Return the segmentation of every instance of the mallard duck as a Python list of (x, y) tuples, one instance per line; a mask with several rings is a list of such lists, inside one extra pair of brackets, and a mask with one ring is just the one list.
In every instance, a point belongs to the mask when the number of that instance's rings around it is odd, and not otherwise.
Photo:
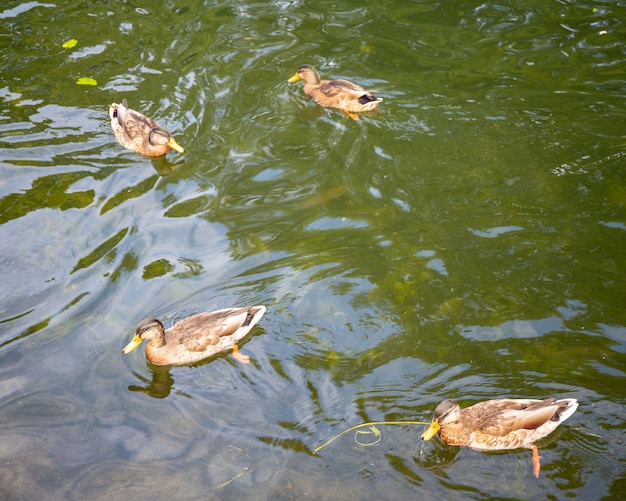
[(153, 365), (182, 365), (194, 363), (221, 352), (233, 349), (233, 356), (241, 362), (245, 363), (249, 362), (249, 357), (238, 352), (237, 342), (245, 336), (260, 319), (265, 314), (266, 306), (249, 306), (241, 308), (230, 308), (193, 315), (182, 320), (165, 330), (162, 323), (156, 318), (146, 318), (138, 323), (133, 339), (123, 349), (124, 354), (130, 353), (146, 339), (147, 343), (145, 350), (146, 357)]
[(112, 103), (109, 108), (112, 129), (117, 140), (123, 147), (137, 152), (146, 156), (153, 157), (165, 155), (171, 148), (181, 153), (185, 152), (184, 148), (179, 145), (169, 132), (159, 126), (155, 121), (136, 111), (129, 108), (127, 100), (123, 99), (121, 104)]
[(550, 398), (545, 400), (527, 399), (500, 399), (485, 401), (463, 409), (453, 400), (445, 400), (437, 406), (430, 425), (421, 436), (422, 440), (429, 440), (438, 432), (440, 437), (446, 444), (469, 447), (476, 450), (489, 451), (530, 447), (533, 451), (534, 476), (538, 478), (540, 467), (540, 457), (534, 442), (547, 436), (576, 411), (578, 404), (577, 399), (561, 399)]
[(306, 94), (314, 98), (315, 101), (322, 106), (341, 109), (349, 116), (355, 120), (358, 120), (358, 116), (351, 112), (361, 112), (374, 110), (383, 99), (373, 96), (374, 91), (369, 91), (365, 90), (360, 86), (346, 80), (320, 80), (319, 74), (312, 66), (305, 64), (300, 67), (295, 75), (287, 81), (291, 83), (301, 80), (305, 81), (303, 89)]

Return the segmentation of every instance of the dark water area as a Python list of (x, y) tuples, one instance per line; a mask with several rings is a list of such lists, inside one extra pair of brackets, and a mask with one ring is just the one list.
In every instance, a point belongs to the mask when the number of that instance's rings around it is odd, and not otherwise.
[[(78, 2), (4, 2), (0, 8), (0, 399), (0, 499), (286, 499), (614, 499), (626, 495), (626, 173), (626, 2), (323, 1), (100, 1)], [(369, 421), (429, 421), (438, 402), (452, 397), (465, 406), (492, 398), (548, 398), (578, 398), (579, 410), (538, 446), (543, 460), (540, 478), (533, 477), (530, 450), (478, 452), (420, 439), (423, 425), (379, 426), (380, 442), (364, 447), (370, 435), (347, 433), (316, 454), (314, 449), (345, 429)], [(121, 355), (139, 320), (155, 315), (167, 326), (193, 313), (261, 303), (269, 310), (240, 346), (252, 363), (239, 365), (227, 352), (192, 367), (158, 367), (146, 362), (143, 348)], [(345, 78), (378, 91), (382, 104), (356, 122), (340, 111), (320, 107), (287, 79), (305, 62), (316, 67), (324, 78)], [(185, 151), (152, 160), (120, 147), (113, 137), (107, 106), (122, 99), (172, 132)], [(94, 78), (96, 85), (77, 85), (79, 78)]]

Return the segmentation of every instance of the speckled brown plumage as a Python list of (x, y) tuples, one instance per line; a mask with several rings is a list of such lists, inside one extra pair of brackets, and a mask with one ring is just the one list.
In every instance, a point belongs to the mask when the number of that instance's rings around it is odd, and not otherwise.
[(294, 82), (300, 80), (305, 82), (303, 88), (304, 92), (311, 97), (321, 106), (341, 109), (352, 118), (356, 120), (359, 118), (351, 112), (361, 112), (374, 110), (383, 99), (373, 96), (374, 90), (369, 91), (349, 81), (340, 79), (336, 80), (321, 80), (318, 73), (312, 66), (305, 64), (300, 67), (295, 75), (288, 82)]
[(449, 445), (465, 446), (478, 450), (496, 450), (529, 447), (535, 442), (551, 433), (565, 420), (573, 414), (579, 403), (574, 399), (558, 400), (551, 398), (546, 400), (526, 399), (500, 399), (481, 402), (462, 410), (454, 400), (445, 400), (436, 408), (432, 421), (440, 429), (432, 431), (433, 425), (421, 436), (426, 440), (430, 439), (437, 431), (441, 439)]
[(436, 409), (429, 427), (422, 435), (422, 440), (429, 440), (437, 433), (444, 442), (450, 445), (464, 446), (478, 450), (489, 451), (527, 447), (533, 449), (533, 471), (536, 478), (540, 474), (540, 457), (534, 442), (548, 435), (575, 412), (578, 406), (577, 400), (549, 398), (545, 400), (527, 399), (500, 399), (481, 402), (462, 410), (456, 401), (448, 399), (440, 403)]
[(260, 319), (266, 311), (265, 306), (250, 306), (242, 308), (231, 308), (210, 312), (197, 314), (184, 319), (165, 330), (161, 322), (154, 318), (146, 318), (139, 323), (132, 341), (124, 348), (123, 353), (127, 354), (133, 350), (144, 340), (148, 342), (145, 349), (146, 358), (155, 365), (182, 365), (197, 362), (215, 354), (232, 349), (239, 340), (243, 338)]
[(184, 149), (178, 144), (169, 132), (158, 125), (155, 121), (144, 115), (129, 108), (125, 98), (121, 104), (112, 103), (109, 108), (112, 129), (117, 140), (123, 147), (151, 157), (164, 155), (172, 148), (183, 154)]

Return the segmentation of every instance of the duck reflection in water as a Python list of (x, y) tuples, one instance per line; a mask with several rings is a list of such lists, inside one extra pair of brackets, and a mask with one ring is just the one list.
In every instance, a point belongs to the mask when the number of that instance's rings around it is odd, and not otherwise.
[[(168, 397), (172, 390), (175, 381), (171, 373), (171, 369), (177, 367), (174, 365), (158, 365), (148, 362), (145, 364), (151, 374), (151, 378), (141, 374), (136, 371), (132, 371), (134, 376), (143, 384), (129, 385), (128, 390), (132, 392), (140, 392), (154, 398), (164, 398)], [(228, 358), (228, 352), (222, 352), (193, 364), (187, 364), (186, 367), (193, 368), (198, 368), (213, 362), (218, 358)], [(183, 391), (175, 387), (175, 394), (191, 398), (192, 395)]]
[(140, 380), (147, 385), (145, 386), (133, 385), (128, 386), (128, 390), (132, 392), (141, 392), (153, 398), (165, 398), (169, 396), (174, 382), (174, 380), (170, 373), (170, 366), (156, 366), (148, 363), (148, 365), (152, 374), (152, 380), (149, 379), (133, 371), (133, 374)]

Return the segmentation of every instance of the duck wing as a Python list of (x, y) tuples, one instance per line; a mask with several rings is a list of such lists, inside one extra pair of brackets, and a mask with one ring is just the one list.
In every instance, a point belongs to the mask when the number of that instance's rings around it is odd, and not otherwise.
[(249, 308), (229, 308), (208, 313), (201, 313), (187, 318), (177, 323), (166, 333), (175, 343), (183, 345), (187, 350), (198, 352), (206, 351), (212, 347), (218, 345), (226, 348), (245, 336), (260, 317), (260, 309)]
[(474, 418), (477, 422), (476, 429), (482, 433), (494, 436), (504, 436), (521, 429), (533, 430), (540, 427), (549, 421), (554, 415), (558, 408), (554, 398), (544, 400), (524, 399), (504, 399), (485, 402), (474, 410)]
[(348, 94), (357, 98), (365, 94), (369, 94), (370, 92), (365, 90), (360, 86), (349, 81), (338, 79), (340, 80), (324, 81), (320, 89), (323, 94), (329, 97), (332, 97), (343, 94)]

